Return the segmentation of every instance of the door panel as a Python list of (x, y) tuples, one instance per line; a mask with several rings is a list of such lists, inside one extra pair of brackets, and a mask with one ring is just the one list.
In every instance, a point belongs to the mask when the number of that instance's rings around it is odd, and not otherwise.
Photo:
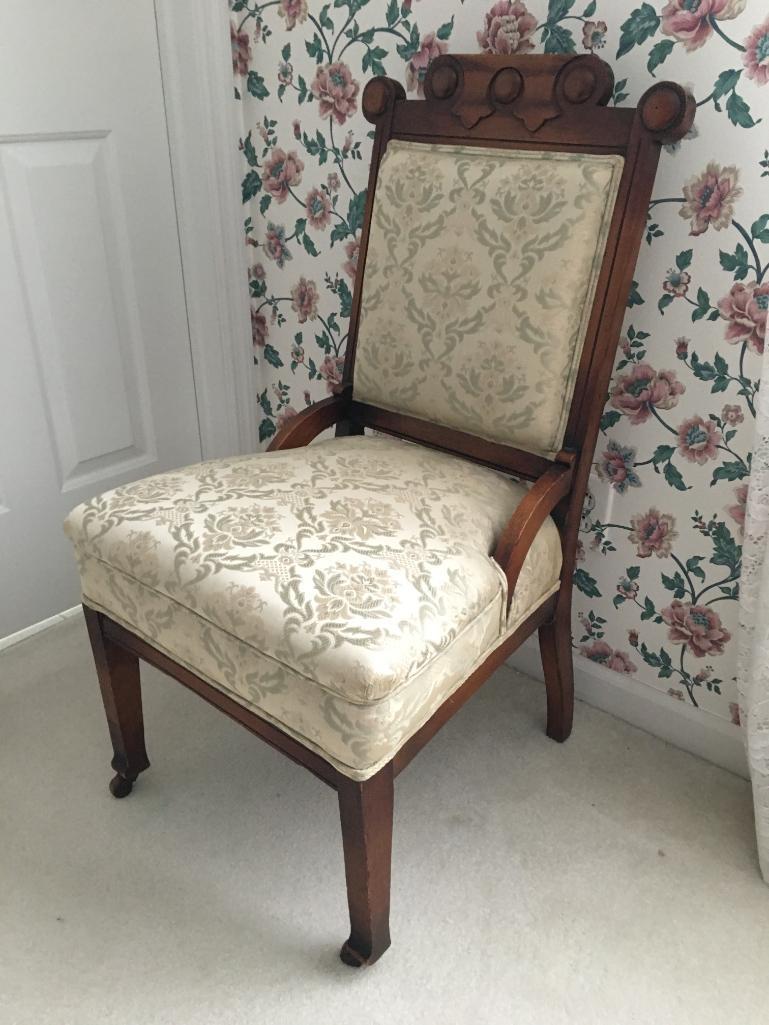
[(61, 519), (72, 506), (100, 490), (200, 458), (200, 445), (153, 4), (151, 0), (81, 0), (36, 2), (36, 32), (29, 33), (29, 5), (23, 0), (3, 0), (0, 18), (0, 500), (0, 637), (54, 614), (79, 600), (72, 553), (61, 532)]

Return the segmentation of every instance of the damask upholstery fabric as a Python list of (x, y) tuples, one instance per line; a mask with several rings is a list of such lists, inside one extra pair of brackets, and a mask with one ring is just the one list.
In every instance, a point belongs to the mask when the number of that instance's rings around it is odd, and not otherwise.
[(292, 734), (353, 778), (365, 779), (385, 763), (510, 630), (557, 588), (561, 562), (560, 540), (552, 519), (545, 522), (528, 555), (507, 614), (505, 576), (490, 555), (499, 534), (526, 492), (525, 486), (491, 470), (405, 442), (379, 437), (354, 437), (329, 440), (305, 448), (207, 462), (121, 487), (78, 506), (64, 524), (78, 554), (84, 603), (110, 616), (250, 709)]
[(364, 277), (354, 385), (356, 399), (551, 457), (560, 449), (623, 164), (621, 156), (527, 151), (390, 141), (379, 171)]

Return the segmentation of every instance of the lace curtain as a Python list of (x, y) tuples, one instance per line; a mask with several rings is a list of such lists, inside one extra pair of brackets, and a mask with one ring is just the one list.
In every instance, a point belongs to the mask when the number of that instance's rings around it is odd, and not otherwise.
[(740, 643), (738, 663), (738, 680), (741, 715), (746, 731), (746, 742), (752, 782), (759, 858), (764, 880), (769, 884), (769, 357), (764, 355), (761, 382), (756, 405), (756, 431), (746, 513), (740, 603)]

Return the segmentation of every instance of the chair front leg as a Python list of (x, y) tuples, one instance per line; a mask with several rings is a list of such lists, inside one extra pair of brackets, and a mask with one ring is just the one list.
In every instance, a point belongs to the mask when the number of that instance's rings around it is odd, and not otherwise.
[(567, 740), (572, 730), (574, 702), (573, 664), (571, 642), (571, 588), (562, 588), (553, 620), (539, 629), (539, 640), (547, 697), (547, 736), (559, 743)]
[(98, 677), (114, 753), (111, 765), (116, 774), (108, 786), (114, 797), (121, 798), (129, 794), (138, 775), (150, 766), (145, 747), (138, 657), (118, 646), (106, 636), (103, 627), (104, 616), (84, 605), (84, 612)]
[(393, 811), (393, 767), (392, 762), (368, 780), (361, 782), (343, 779), (338, 788), (351, 933), (339, 954), (343, 962), (353, 967), (373, 964), (390, 946), (389, 918)]

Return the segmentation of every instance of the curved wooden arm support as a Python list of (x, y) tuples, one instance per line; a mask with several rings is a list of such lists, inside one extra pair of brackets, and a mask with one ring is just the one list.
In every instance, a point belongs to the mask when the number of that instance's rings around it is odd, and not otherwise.
[(321, 432), (348, 418), (352, 392), (350, 388), (346, 388), (342, 393), (313, 404), (293, 418), (276, 434), (267, 448), (268, 452), (307, 446)]
[(508, 589), (508, 608), (512, 599), (513, 593), (526, 556), (537, 533), (544, 522), (558, 504), (571, 490), (573, 474), (572, 465), (556, 464), (546, 471), (533, 485), (511, 517), (496, 546), (494, 557), (506, 574)]

